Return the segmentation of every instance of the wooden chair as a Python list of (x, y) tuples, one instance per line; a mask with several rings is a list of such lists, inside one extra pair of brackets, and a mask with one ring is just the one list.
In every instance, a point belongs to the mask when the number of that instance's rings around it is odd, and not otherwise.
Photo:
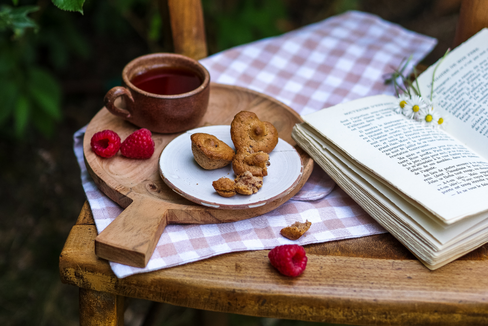
[(455, 38), (453, 43), (453, 47), (455, 47), (468, 39), (479, 31), (483, 28), (488, 26), (488, 2), (484, 0), (464, 0), (461, 2), (460, 15), (457, 26)]
[(165, 0), (161, 0), (160, 3), (161, 7), (167, 6), (169, 14), (170, 27), (171, 27), (173, 43), (175, 52), (181, 54), (188, 56), (197, 60), (201, 59), (207, 56), (207, 46), (205, 34), (204, 21), (201, 3), (201, 0), (187, 0), (183, 1), (173, 0), (167, 0), (167, 5)]
[[(62, 282), (79, 287), (80, 325), (123, 325), (124, 297), (132, 297), (199, 309), (264, 317), (335, 323), (389, 325), (393, 324), (420, 325), (430, 324), (443, 325), (488, 325), (488, 244), (464, 257), (434, 272), (428, 270), (392, 236), (387, 234), (306, 246), (309, 263), (303, 277), (292, 279), (280, 275), (268, 264), (267, 251), (254, 251), (229, 254), (165, 270), (118, 279), (112, 272), (108, 262), (95, 256), (94, 241), (97, 233), (89, 205), (85, 203), (60, 256), (60, 274)], [(199, 59), (207, 55), (200, 0), (169, 0), (168, 4), (176, 52)], [(479, 28), (478, 19), (463, 23), (470, 12), (487, 22), (486, 0), (463, 1), (457, 43)], [(475, 5), (486, 10), (480, 12)]]

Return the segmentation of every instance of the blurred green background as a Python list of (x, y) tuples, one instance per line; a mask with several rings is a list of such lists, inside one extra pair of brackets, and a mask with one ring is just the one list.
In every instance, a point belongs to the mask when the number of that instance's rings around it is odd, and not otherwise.
[[(40, 0), (36, 1), (0, 0), (0, 273), (0, 325), (78, 325), (78, 293), (76, 288), (59, 283), (58, 256), (85, 199), (80, 180), (79, 171), (72, 149), (72, 134), (87, 123), (102, 106), (102, 99), (108, 89), (121, 83), (120, 74), (125, 64), (133, 58), (147, 53), (170, 51), (171, 47), (159, 12), (157, 0), (72, 0)], [(400, 2), (388, 0), (202, 0), (209, 54), (266, 37), (275, 36), (349, 10), (367, 11), (412, 30), (438, 38), (439, 44), (424, 61), (430, 65), (445, 52), (452, 42), (458, 16), (459, 0), (404, 0)], [(200, 318), (220, 321), (220, 325), (308, 325), (312, 323), (210, 313), (167, 305), (154, 306), (142, 300), (128, 300), (125, 325), (142, 325), (149, 310), (153, 312), (153, 325), (200, 325)]]

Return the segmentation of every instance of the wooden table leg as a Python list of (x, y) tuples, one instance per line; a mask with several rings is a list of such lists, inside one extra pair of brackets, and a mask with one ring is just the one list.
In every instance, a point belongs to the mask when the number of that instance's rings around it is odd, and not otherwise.
[(101, 292), (79, 288), (79, 302), (80, 322), (80, 326), (90, 326), (101, 325), (120, 326), (124, 325), (124, 297), (104, 292)]

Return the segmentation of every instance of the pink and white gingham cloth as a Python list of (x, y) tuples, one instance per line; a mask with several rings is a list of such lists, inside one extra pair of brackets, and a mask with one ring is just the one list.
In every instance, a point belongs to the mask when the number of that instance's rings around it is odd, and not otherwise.
[[(201, 60), (209, 71), (213, 82), (243, 86), (276, 98), (303, 115), (346, 101), (374, 94), (393, 94), (393, 87), (384, 85), (383, 75), (392, 72), (392, 67), (398, 67), (404, 57), (413, 56), (411, 64), (415, 64), (434, 48), (436, 40), (407, 30), (369, 14), (352, 11), (283, 35), (236, 47)], [(292, 243), (303, 245), (378, 234), (386, 232), (346, 194), (316, 165), (312, 176), (299, 193), (280, 207), (264, 215), (237, 222), (205, 225), (167, 225), (146, 268), (137, 268), (110, 262), (113, 272), (120, 278), (139, 273), (147, 272), (184, 264), (229, 252), (264, 249), (270, 249), (278, 245)], [(122, 209), (97, 189), (87, 172), (83, 158), (83, 128), (74, 134), (74, 150), (81, 168), (82, 183), (92, 210), (98, 233), (119, 215)], [(306, 221), (313, 222), (309, 231), (297, 241), (288, 240), (280, 235), (280, 229), (297, 221)]]

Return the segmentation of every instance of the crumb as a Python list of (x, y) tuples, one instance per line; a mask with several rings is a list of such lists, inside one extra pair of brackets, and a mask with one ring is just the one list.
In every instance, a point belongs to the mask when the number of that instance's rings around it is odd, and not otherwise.
[(213, 182), (212, 184), (214, 188), (219, 195), (223, 197), (231, 197), (235, 195), (236, 194), (235, 183), (234, 181), (228, 178), (223, 177)]
[(257, 177), (253, 176), (251, 172), (246, 171), (242, 174), (237, 176), (235, 180), (235, 191), (240, 194), (245, 195), (251, 195), (258, 192), (258, 190), (262, 187), (263, 183), (263, 177)]
[(300, 238), (310, 227), (312, 223), (307, 220), (303, 223), (300, 222), (296, 222), (290, 226), (281, 229), (280, 234), (287, 238), (291, 240), (296, 240)]

